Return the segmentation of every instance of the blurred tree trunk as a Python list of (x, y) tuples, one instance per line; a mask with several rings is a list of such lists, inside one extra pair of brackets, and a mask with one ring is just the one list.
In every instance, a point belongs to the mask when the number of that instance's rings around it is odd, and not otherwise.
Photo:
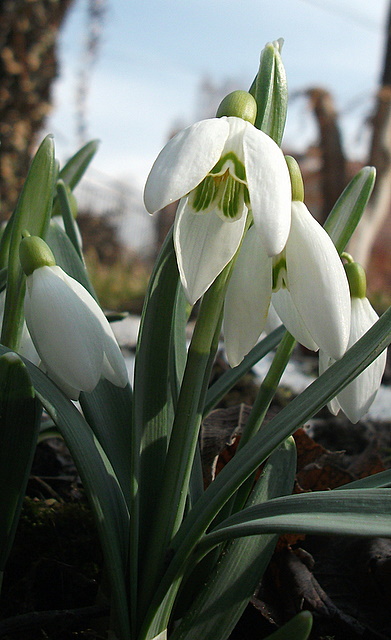
[(375, 186), (371, 199), (361, 221), (352, 238), (349, 248), (356, 260), (366, 267), (369, 261), (371, 251), (377, 235), (390, 212), (391, 204), (391, 5), (390, 3), (386, 35), (386, 48), (380, 88), (378, 92), (373, 121), (372, 138), (368, 164), (376, 167), (377, 175)]
[(36, 142), (36, 136), (42, 127), (46, 116), (50, 108), (52, 83), (57, 74), (56, 44), (60, 27), (67, 11), (74, 0), (0, 0), (0, 188), (1, 208), (0, 219), (5, 220), (14, 209), (20, 189), (24, 181)]
[(319, 221), (323, 224), (326, 219), (333, 206), (347, 184), (346, 167), (346, 159), (343, 151), (340, 132), (338, 123), (337, 114), (331, 94), (326, 90), (319, 88), (313, 88), (306, 91), (307, 96), (309, 97), (312, 109), (317, 120), (320, 137), (319, 145), (322, 153), (321, 189), (322, 195), (322, 209)]

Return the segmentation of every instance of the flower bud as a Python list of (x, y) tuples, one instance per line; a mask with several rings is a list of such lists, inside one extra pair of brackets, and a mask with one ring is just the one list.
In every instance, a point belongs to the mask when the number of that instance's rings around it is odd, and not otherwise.
[(55, 266), (56, 262), (52, 251), (43, 239), (37, 236), (32, 236), (28, 235), (23, 238), (20, 244), (19, 251), (19, 256), (22, 268), (26, 276), (30, 275), (38, 268), (45, 266)]
[(219, 106), (216, 113), (216, 117), (229, 116), (238, 117), (253, 124), (255, 122), (257, 111), (257, 106), (254, 97), (248, 92), (241, 90), (236, 90), (227, 95), (222, 101)]

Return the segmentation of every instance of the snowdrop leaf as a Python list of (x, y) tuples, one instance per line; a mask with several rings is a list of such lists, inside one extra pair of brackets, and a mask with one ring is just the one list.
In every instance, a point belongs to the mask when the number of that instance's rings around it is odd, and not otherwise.
[(356, 175), (349, 183), (335, 204), (326, 221), (324, 227), (330, 236), (339, 253), (343, 252), (359, 221), (366, 207), (374, 186), (376, 175), (376, 171), (374, 167), (367, 166), (360, 170)]
[(128, 505), (130, 504), (131, 450), (131, 435), (132, 393), (130, 385), (121, 388), (102, 378), (95, 389), (90, 393), (81, 393), (79, 399), (85, 418), (99, 441), (112, 465)]
[(96, 299), (96, 294), (90, 281), (84, 264), (67, 235), (56, 222), (52, 220), (49, 227), (45, 240), (51, 249), (55, 257), (56, 263), (59, 266), (69, 275), (81, 283), (86, 290)]
[(259, 71), (249, 91), (256, 99), (258, 111), (255, 126), (270, 136), (279, 145), (281, 145), (286, 120), (288, 99), (288, 90), (285, 70), (282, 61), (281, 54), (282, 40), (268, 43), (264, 48), (261, 54)]
[[(173, 632), (172, 640), (199, 640), (199, 638), (212, 638), (216, 640), (226, 640), (254, 592), (268, 564), (278, 538), (273, 535), (264, 535), (240, 540), (236, 540), (227, 545), (207, 579), (204, 587), (200, 589), (187, 612), (182, 618), (178, 628)], [(255, 487), (247, 506), (263, 503), (273, 497), (289, 494), (292, 490), (296, 466), (296, 452), (294, 443), (290, 438), (272, 455)], [(190, 575), (188, 589), (192, 589), (194, 577)], [(211, 608), (210, 602), (218, 602), (220, 606)], [(227, 585), (235, 583), (235, 589), (227, 589)], [(188, 588), (184, 585), (185, 593)]]
[[(188, 514), (172, 543), (172, 547), (176, 554), (166, 580), (180, 567), (189, 549), (206, 529), (226, 502), (281, 442), (322, 408), (345, 386), (364, 370), (391, 342), (391, 307), (381, 317), (377, 322), (339, 361), (335, 363), (267, 424), (243, 447), (237, 452), (232, 460), (220, 472)], [(158, 593), (156, 597), (157, 601), (163, 594)]]
[(22, 360), (15, 353), (9, 352), (0, 356), (0, 576), (2, 572), (14, 539), (33, 459), (39, 430), (41, 413), (41, 405), (35, 396), (29, 374)]
[[(169, 361), (174, 356), (171, 341), (171, 331), (179, 278), (171, 231), (164, 244), (151, 276), (144, 304), (140, 327), (135, 361), (133, 410), (134, 420), (132, 431), (134, 457), (133, 462), (133, 474), (136, 480), (135, 492), (138, 504), (135, 517), (132, 522), (136, 532), (132, 539), (139, 546), (132, 550), (131, 558), (132, 562), (137, 562), (137, 554), (142, 558), (150, 527), (150, 513), (156, 506), (168, 443), (168, 436), (172, 425), (173, 415), (172, 394), (169, 381), (169, 376), (174, 365)], [(155, 471), (151, 475), (151, 467)]]
[[(127, 589), (125, 570), (128, 553), (129, 525), (129, 514), (123, 494), (111, 464), (80, 411), (74, 406), (45, 374), (29, 362), (24, 361), (38, 397), (60, 432), (75, 462), (92, 509), (100, 538), (107, 572), (110, 582), (114, 616), (118, 623), (122, 637), (130, 637)], [(0, 354), (7, 353), (8, 349), (0, 345)]]
[(62, 218), (64, 222), (65, 231), (81, 260), (83, 261), (83, 256), (79, 240), (79, 237), (76, 223), (72, 214), (70, 198), (70, 193), (64, 182), (62, 180), (58, 180), (56, 186), (57, 194), (61, 212)]
[(308, 640), (312, 627), (313, 620), (312, 615), (309, 611), (304, 610), (300, 612), (276, 631), (264, 640), (289, 640), (293, 638), (296, 640)]
[(72, 191), (79, 182), (83, 176), (91, 161), (97, 152), (99, 144), (99, 140), (92, 140), (86, 144), (71, 157), (60, 171), (59, 177)]
[[(75, 188), (80, 181), (97, 151), (99, 144), (99, 140), (92, 140), (85, 145), (80, 149), (71, 157), (60, 171), (58, 178), (68, 187), (72, 190)], [(56, 195), (53, 206), (52, 216), (61, 215), (61, 206), (57, 195)]]
[(208, 551), (216, 545), (227, 539), (264, 533), (298, 532), (308, 534), (370, 536), (388, 536), (391, 523), (391, 489), (357, 489), (315, 492), (288, 496), (270, 500), (265, 503), (244, 509), (228, 518), (203, 538), (200, 544), (202, 551)]

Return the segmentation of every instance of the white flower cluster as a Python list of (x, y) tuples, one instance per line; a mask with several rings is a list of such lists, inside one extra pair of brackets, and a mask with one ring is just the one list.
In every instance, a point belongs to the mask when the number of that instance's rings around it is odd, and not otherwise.
[[(223, 329), (228, 360), (232, 366), (237, 365), (256, 343), (266, 326), (269, 315), (275, 311), (290, 333), (307, 348), (321, 351), (322, 370), (343, 356), (347, 348), (375, 322), (374, 312), (366, 315), (357, 311), (363, 306), (362, 302), (351, 301), (348, 282), (342, 262), (328, 234), (312, 216), (303, 202), (291, 198), (292, 189), (288, 168), (281, 150), (271, 138), (248, 122), (236, 116), (224, 116), (195, 123), (179, 133), (167, 143), (154, 163), (145, 186), (144, 199), (147, 210), (152, 214), (179, 199), (174, 228), (174, 242), (180, 276), (188, 300), (192, 305), (199, 299), (231, 260), (235, 257), (235, 263), (225, 299)], [(374, 363), (378, 375), (366, 371), (342, 393), (334, 403), (338, 402), (351, 419), (355, 421), (367, 410), (380, 383), (385, 363), (385, 354)], [(349, 396), (356, 411), (351, 411), (344, 396)]]

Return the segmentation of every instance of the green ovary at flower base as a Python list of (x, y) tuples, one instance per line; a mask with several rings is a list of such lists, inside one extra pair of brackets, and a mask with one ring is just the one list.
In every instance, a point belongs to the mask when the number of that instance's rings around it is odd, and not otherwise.
[[(289, 174), (281, 150), (272, 139), (242, 117), (248, 117), (248, 109), (238, 110), (238, 116), (232, 114), (236, 108), (230, 109), (229, 95), (223, 102), (217, 118), (197, 122), (179, 133), (166, 144), (153, 165), (145, 187), (144, 199), (147, 210), (152, 214), (170, 203), (180, 199), (175, 221), (174, 241), (180, 275), (188, 300), (192, 304), (199, 299), (234, 256), (242, 240), (246, 228), (247, 214), (250, 209), (255, 228), (262, 239), (268, 256), (278, 255), (284, 247), (289, 233), (290, 223), (290, 185)], [(254, 102), (251, 95), (240, 92), (246, 106), (246, 100)]]
[(22, 265), (27, 277), (25, 303), (25, 314), (27, 326), (36, 349), (41, 359), (41, 366), (52, 380), (72, 399), (77, 400), (81, 391), (92, 392), (102, 376), (117, 386), (125, 387), (128, 381), (126, 365), (109, 324), (98, 304), (80, 283), (69, 276), (56, 264), (49, 248), (40, 237), (24, 237), (20, 245), (20, 256)]
[[(339, 393), (328, 405), (330, 411), (336, 416), (341, 409), (352, 423), (356, 423), (367, 413), (375, 398), (381, 383), (386, 364), (387, 353), (385, 349), (374, 362), (370, 365), (356, 378)], [(344, 259), (349, 260), (345, 266), (350, 287), (351, 301), (351, 323), (348, 348), (355, 344), (375, 323), (379, 318), (366, 296), (366, 278), (364, 269), (359, 264), (354, 262), (349, 254), (343, 254)], [(321, 350), (319, 356), (319, 373), (323, 372), (335, 361)]]
[[(294, 200), (291, 206), (291, 229), (283, 252), (273, 258), (269, 257), (259, 236), (252, 227), (246, 235), (239, 253), (227, 291), (224, 313), (224, 335), (228, 359), (232, 366), (237, 365), (256, 343), (266, 324), (271, 303), (287, 329), (297, 340), (308, 348), (315, 351), (320, 348), (333, 357), (341, 357), (346, 350), (350, 328), (350, 300), (348, 283), (341, 260), (329, 236), (312, 216), (302, 201)], [(303, 190), (293, 188), (293, 197), (299, 197)]]

